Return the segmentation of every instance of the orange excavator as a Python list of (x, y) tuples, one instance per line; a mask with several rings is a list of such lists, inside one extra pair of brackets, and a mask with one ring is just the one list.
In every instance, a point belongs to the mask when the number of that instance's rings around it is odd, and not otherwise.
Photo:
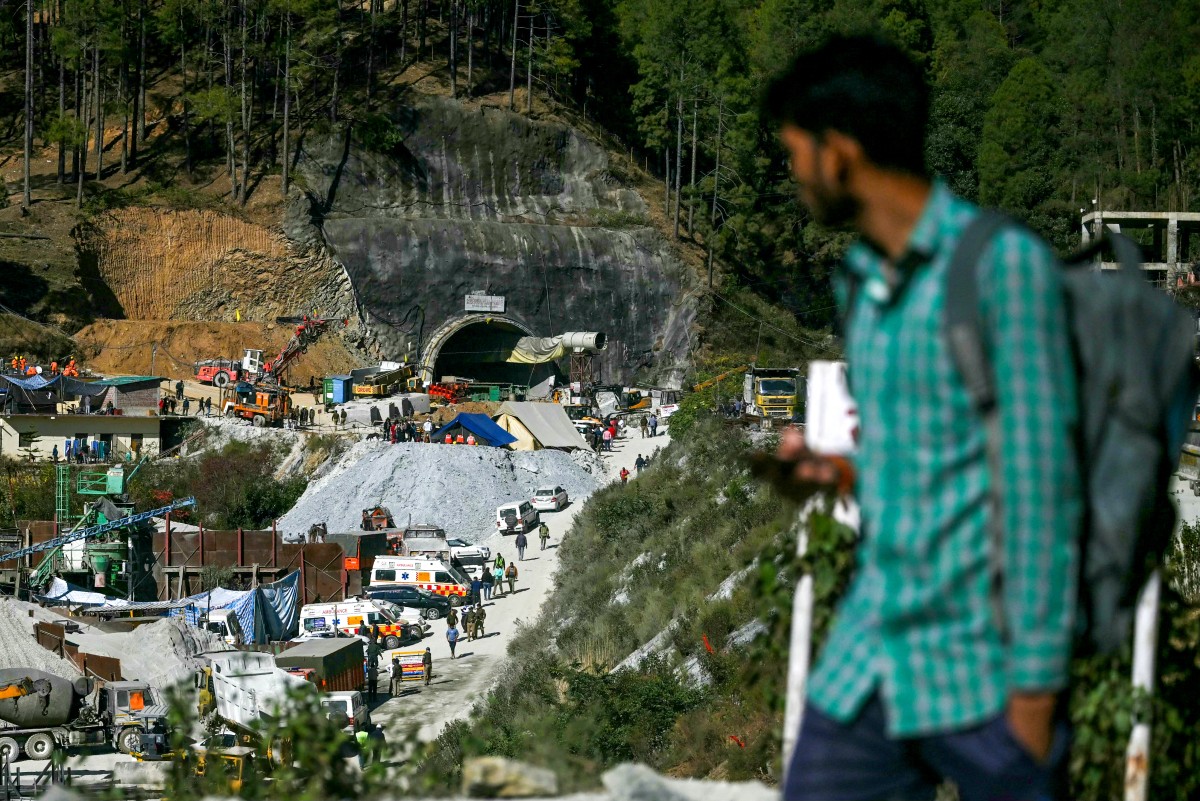
[(20, 698), (35, 693), (34, 683), (30, 677), (22, 677), (21, 679), (0, 685), (0, 700)]

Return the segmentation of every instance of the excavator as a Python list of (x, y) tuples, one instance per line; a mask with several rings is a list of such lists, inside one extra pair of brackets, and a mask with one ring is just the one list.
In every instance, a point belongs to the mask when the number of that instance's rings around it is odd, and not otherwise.
[[(282, 375), (286, 368), (307, 351), (308, 347), (330, 329), (331, 320), (304, 315), (300, 317), (277, 317), (277, 323), (296, 325), (293, 335), (274, 359), (262, 362), (262, 350), (247, 350), (243, 362), (245, 379), (233, 387), (233, 399), (221, 403), (225, 414), (250, 420), (255, 427), (281, 424), (291, 415), (292, 405), (289, 390), (281, 384)], [(343, 319), (343, 328), (348, 324), (348, 319)]]
[(753, 363), (748, 363), (737, 366), (699, 383), (692, 386), (692, 391), (700, 391), (709, 387), (715, 385), (726, 378), (738, 373), (743, 373), (749, 370), (753, 367)]

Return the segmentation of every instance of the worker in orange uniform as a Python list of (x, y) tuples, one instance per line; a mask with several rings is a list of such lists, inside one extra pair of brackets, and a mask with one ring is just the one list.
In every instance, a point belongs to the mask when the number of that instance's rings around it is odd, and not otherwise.
[(457, 435), (455, 439), (455, 444), (465, 444), (465, 438), (461, 430)]
[(473, 434), (469, 434), (466, 440), (466, 444), (470, 446), (476, 446), (477, 442)]
[(58, 365), (57, 361), (51, 361), (51, 375), (56, 375), (58, 372)]
[(447, 433), (445, 437), (445, 444), (453, 444), (453, 438), (451, 434)]

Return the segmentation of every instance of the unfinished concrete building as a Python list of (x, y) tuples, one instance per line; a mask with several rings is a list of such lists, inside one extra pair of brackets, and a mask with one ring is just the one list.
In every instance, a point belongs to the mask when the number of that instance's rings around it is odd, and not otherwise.
[[(1129, 236), (1141, 246), (1143, 253), (1142, 269), (1148, 273), (1148, 277), (1161, 286), (1200, 281), (1200, 213), (1180, 212), (1142, 212), (1097, 210), (1082, 216), (1082, 243), (1087, 246), (1105, 227)], [(1101, 269), (1115, 269), (1119, 266), (1114, 262), (1101, 262)]]

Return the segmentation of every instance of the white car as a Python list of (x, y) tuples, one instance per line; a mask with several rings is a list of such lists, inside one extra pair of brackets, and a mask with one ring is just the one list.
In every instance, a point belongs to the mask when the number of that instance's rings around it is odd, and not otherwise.
[(539, 488), (535, 491), (532, 500), (533, 507), (540, 511), (559, 511), (570, 503), (567, 491), (559, 486), (548, 486)]
[(449, 538), (445, 541), (450, 548), (452, 557), (461, 561), (489, 561), (491, 557), (491, 552), (488, 546), (473, 544), (459, 538)]

